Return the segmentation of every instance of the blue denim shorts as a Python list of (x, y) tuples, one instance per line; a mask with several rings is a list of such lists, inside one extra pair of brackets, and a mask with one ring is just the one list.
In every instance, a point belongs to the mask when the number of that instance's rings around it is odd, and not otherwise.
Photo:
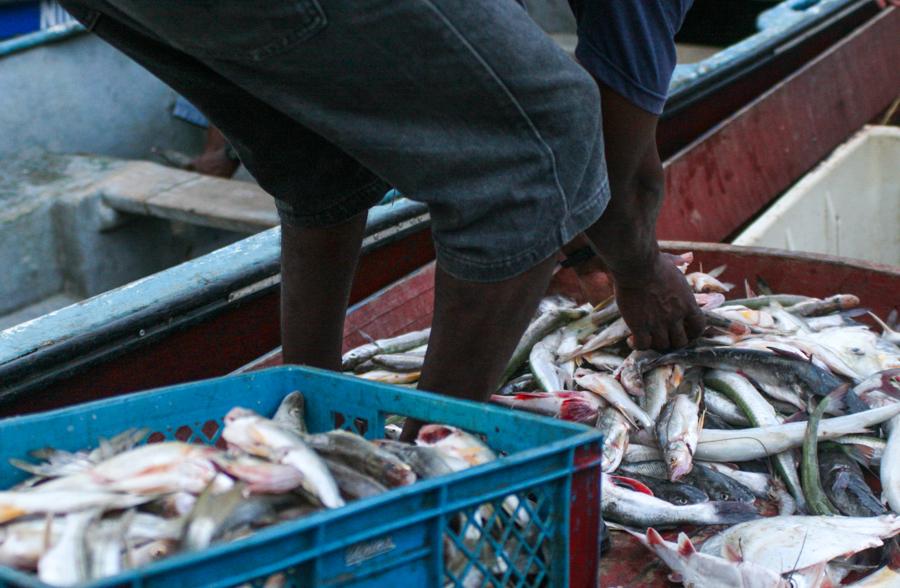
[(600, 122), (599, 93), (592, 78), (549, 39), (514, 0), (422, 0), (394, 2), (363, 0), (259, 0), (252, 2), (149, 0), (65, 0), (63, 4), (98, 35), (123, 50), (200, 108), (227, 137), (259, 184), (274, 196), (283, 222), (300, 227), (329, 226), (357, 215), (379, 201), (390, 185), (429, 207), (439, 265), (448, 273), (465, 280), (492, 281), (513, 277), (547, 258), (601, 216), (609, 198)]

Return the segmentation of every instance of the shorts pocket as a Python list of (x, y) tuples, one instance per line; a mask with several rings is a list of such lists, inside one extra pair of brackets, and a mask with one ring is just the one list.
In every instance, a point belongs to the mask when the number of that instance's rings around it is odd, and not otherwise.
[(318, 0), (295, 0), (286, 2), (277, 0), (256, 0), (252, 2), (223, 2), (219, 0), (121, 0), (117, 6), (177, 48), (195, 57), (237, 61), (257, 62), (286, 51), (312, 37), (327, 26), (327, 18)]

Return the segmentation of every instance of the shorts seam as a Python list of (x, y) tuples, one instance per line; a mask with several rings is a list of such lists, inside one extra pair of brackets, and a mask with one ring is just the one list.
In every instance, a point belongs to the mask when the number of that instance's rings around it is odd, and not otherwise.
[[(514, 266), (532, 261), (536, 264), (551, 255), (577, 234), (595, 222), (604, 211), (609, 202), (608, 182), (604, 181), (594, 195), (572, 210), (570, 214), (554, 225), (555, 230), (544, 231), (546, 237), (525, 250), (509, 256), (489, 261), (481, 261), (456, 253), (437, 242), (436, 247), (439, 260), (444, 259), (452, 262), (454, 266), (467, 266), (475, 270), (474, 274), (481, 276), (486, 275), (486, 271), (499, 272), (510, 269), (519, 273), (525, 270), (520, 270)], [(584, 223), (584, 226), (572, 226), (572, 217), (596, 210), (599, 209), (597, 216)], [(447, 273), (460, 275), (464, 279), (473, 279), (465, 276), (457, 267)], [(566, 236), (570, 229), (573, 234)], [(481, 278), (487, 281), (491, 278)]]
[(557, 195), (561, 202), (564, 213), (568, 214), (568, 203), (565, 192), (559, 179), (556, 156), (553, 150), (545, 140), (527, 112), (500, 76), (475, 47), (440, 9), (430, 0), (422, 0), (440, 19), (444, 24), (463, 45), (466, 50), (472, 55), (506, 96), (526, 123), (533, 137), (538, 143), (545, 156), (549, 161)]
[[(275, 198), (279, 215), (282, 219), (286, 217), (291, 225), (310, 226), (319, 226), (337, 224), (354, 216), (363, 210), (370, 208), (379, 201), (387, 190), (389, 186), (382, 180), (377, 178), (343, 196), (341, 200), (324, 209), (308, 214), (298, 213), (290, 202), (280, 198)], [(321, 200), (328, 200), (326, 196)]]

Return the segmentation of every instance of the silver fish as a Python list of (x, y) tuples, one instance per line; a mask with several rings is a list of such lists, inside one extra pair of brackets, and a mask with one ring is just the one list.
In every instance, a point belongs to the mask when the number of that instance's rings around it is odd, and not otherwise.
[(801, 302), (788, 307), (787, 311), (797, 316), (812, 316), (826, 314), (837, 311), (842, 311), (849, 310), (858, 306), (860, 302), (859, 297), (848, 294), (837, 294), (824, 299), (814, 299)]
[(325, 458), (339, 462), (349, 467), (358, 469), (387, 487), (397, 487), (411, 484), (416, 481), (416, 475), (410, 466), (403, 462), (395, 456), (362, 437), (344, 430), (334, 430), (326, 433), (310, 435), (305, 439), (309, 446)]
[(420, 372), (424, 365), (424, 356), (414, 354), (402, 353), (396, 354), (381, 354), (377, 355), (372, 358), (373, 363), (388, 370), (398, 372)]
[(509, 360), (501, 381), (505, 382), (514, 374), (515, 374), (528, 357), (533, 347), (546, 336), (566, 324), (584, 316), (586, 312), (580, 309), (568, 309), (555, 307), (547, 311), (530, 324), (521, 338)]
[[(706, 374), (705, 380), (710, 386), (717, 387), (739, 406), (754, 426), (771, 426), (780, 424), (782, 420), (777, 414), (775, 410), (756, 389), (751, 382), (738, 373), (722, 370), (713, 370)], [(797, 469), (798, 465), (794, 455), (790, 450), (774, 455), (774, 462), (779, 474), (799, 507), (804, 509), (805, 499)]]
[(448, 453), (439, 450), (434, 447), (422, 445), (413, 445), (389, 439), (374, 440), (376, 445), (390, 452), (412, 467), (419, 478), (427, 479), (459, 471), (470, 467), (469, 463)]
[(674, 364), (651, 369), (645, 376), (645, 395), (640, 399), (641, 405), (651, 421), (656, 422), (662, 409), (669, 397), (677, 388), (680, 384), (684, 373), (680, 365)]
[(713, 525), (722, 524), (731, 524), (759, 517), (752, 505), (740, 502), (713, 502), (685, 505), (674, 505), (649, 495), (619, 487), (606, 476), (601, 477), (601, 504), (604, 517), (613, 521), (640, 528), (655, 527), (669, 527), (687, 524)]
[(765, 567), (780, 575), (803, 569), (867, 549), (881, 546), (884, 539), (900, 534), (900, 518), (892, 515), (876, 517), (809, 516), (778, 516), (746, 522), (733, 526), (707, 541), (700, 550), (704, 553), (724, 557), (733, 561), (748, 561)]
[(133, 495), (90, 490), (84, 491), (68, 490), (32, 492), (0, 492), (0, 523), (6, 522), (25, 515), (42, 513), (63, 514), (88, 509), (116, 509), (127, 508), (141, 504), (149, 500), (148, 496)]
[(560, 361), (569, 361), (593, 351), (613, 345), (626, 339), (631, 333), (630, 329), (622, 318), (621, 317), (602, 330), (574, 351), (564, 356), (559, 357)]
[[(695, 455), (697, 459), (708, 461), (746, 461), (780, 453), (801, 446), (806, 428), (806, 421), (800, 421), (778, 425), (732, 430), (703, 429)], [(899, 404), (874, 409), (850, 415), (822, 420), (818, 430), (818, 439), (831, 439), (845, 435), (865, 432), (866, 428), (885, 421), (900, 413), (900, 402)]]
[(750, 422), (740, 408), (725, 395), (711, 387), (707, 386), (704, 391), (703, 403), (705, 408), (711, 413), (719, 417), (730, 425), (741, 427), (751, 426)]
[(609, 375), (598, 373), (583, 369), (578, 369), (575, 375), (575, 381), (581, 387), (597, 395), (616, 408), (635, 426), (642, 428), (652, 428), (653, 422), (649, 416), (632, 400), (616, 379)]
[(299, 435), (303, 435), (308, 431), (305, 422), (305, 402), (302, 394), (298, 391), (293, 391), (283, 398), (275, 414), (272, 418), (274, 422), (283, 428)]
[(64, 524), (62, 517), (45, 517), (37, 519), (31, 519), (6, 525), (0, 529), (0, 565), (29, 570), (35, 570), (40, 557), (51, 547), (59, 541)]
[(679, 480), (692, 469), (693, 457), (699, 437), (700, 427), (699, 405), (702, 398), (702, 370), (698, 368), (690, 368), (670, 401), (663, 407), (655, 428), (657, 439), (667, 465), (669, 480), (674, 482)]
[(40, 580), (45, 583), (60, 586), (68, 586), (81, 583), (90, 579), (85, 538), (88, 527), (100, 515), (100, 511), (93, 509), (70, 513), (65, 517), (64, 528), (61, 536), (56, 544), (52, 547), (40, 558), (37, 568)]
[(847, 450), (849, 455), (859, 463), (866, 466), (879, 466), (882, 461), (883, 454), (886, 446), (886, 441), (878, 437), (867, 435), (847, 435), (832, 440), (832, 442), (840, 444)]
[(612, 372), (618, 369), (624, 363), (624, 359), (619, 356), (609, 353), (598, 351), (585, 354), (581, 357), (597, 370)]
[(251, 454), (295, 468), (305, 476), (304, 489), (327, 507), (334, 508), (345, 505), (336, 483), (319, 455), (308, 446), (304, 439), (292, 432), (279, 427), (276, 423), (247, 409), (234, 408), (225, 417), (225, 427), (222, 435), (226, 442)]
[(618, 371), (617, 376), (625, 391), (633, 396), (640, 397), (644, 395), (644, 385), (643, 378), (644, 366), (659, 357), (658, 353), (652, 350), (635, 350), (629, 354)]
[(721, 588), (789, 588), (792, 584), (767, 568), (745, 561), (735, 562), (698, 551), (684, 533), (679, 534), (677, 543), (669, 542), (663, 539), (655, 529), (651, 528), (644, 534), (637, 533), (627, 528), (623, 528), (663, 561), (672, 571), (678, 580), (688, 587)]
[(342, 370), (349, 370), (381, 353), (400, 353), (427, 343), (430, 333), (430, 329), (419, 330), (390, 338), (377, 340), (358, 347), (344, 354), (342, 358)]
[(561, 335), (559, 331), (555, 331), (534, 345), (529, 354), (528, 358), (530, 369), (541, 389), (547, 392), (562, 390), (564, 386), (560, 370), (556, 363), (556, 352), (561, 342)]
[(552, 392), (521, 393), (513, 395), (492, 395), (490, 399), (492, 403), (517, 409), (553, 417), (568, 421), (593, 424), (597, 421), (598, 411), (604, 401), (589, 392), (579, 391), (558, 391)]
[(130, 511), (124, 515), (112, 520), (101, 521), (92, 525), (88, 531), (86, 542), (88, 553), (87, 559), (89, 563), (89, 577), (93, 579), (100, 579), (120, 573), (123, 569), (122, 553), (125, 547), (125, 532), (135, 511)]
[(386, 492), (387, 488), (376, 480), (365, 474), (334, 460), (330, 460), (326, 458), (326, 462), (341, 491), (343, 497), (348, 500), (354, 500), (377, 495)]
[(215, 536), (222, 531), (221, 525), (244, 498), (245, 488), (242, 484), (237, 484), (229, 491), (218, 495), (214, 494), (211, 487), (207, 488), (198, 498), (192, 511), (187, 518), (182, 539), (182, 543), (187, 550), (199, 550), (208, 547)]
[(602, 472), (613, 472), (619, 467), (628, 445), (628, 436), (631, 428), (625, 418), (617, 409), (610, 407), (603, 410), (597, 419), (596, 428), (603, 433), (603, 438), (601, 468)]

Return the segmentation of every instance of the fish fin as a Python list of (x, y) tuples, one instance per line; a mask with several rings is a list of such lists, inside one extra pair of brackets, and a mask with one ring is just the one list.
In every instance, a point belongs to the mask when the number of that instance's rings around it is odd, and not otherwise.
[(783, 420), (783, 424), (807, 421), (808, 420), (809, 412), (805, 410), (800, 410), (789, 416)]
[(849, 472), (843, 471), (837, 474), (831, 486), (832, 491), (837, 492), (841, 491), (847, 488), (849, 484), (850, 479)]
[(729, 544), (725, 544), (723, 548), (724, 552), (724, 558), (731, 562), (737, 563), (743, 561), (743, 557), (733, 546)]
[(646, 539), (649, 545), (655, 546), (662, 545), (666, 542), (659, 533), (653, 528), (651, 527), (646, 530)]
[(882, 337), (887, 338), (893, 335), (894, 336), (900, 335), (900, 334), (892, 329), (887, 323), (883, 321), (875, 314), (871, 312), (866, 312), (882, 329)]
[(782, 357), (799, 361), (807, 362), (807, 363), (811, 361), (811, 357), (809, 357), (799, 354), (783, 349), (775, 347), (767, 347), (772, 353), (781, 357)]
[(711, 503), (719, 520), (714, 524), (734, 524), (755, 519), (762, 517), (752, 503), (747, 503), (735, 501), (723, 501), (719, 502)]
[(757, 275), (756, 280), (757, 288), (760, 294), (765, 295), (772, 295), (775, 293), (772, 289), (768, 284), (761, 276)]
[(682, 532), (678, 534), (677, 548), (679, 554), (685, 557), (689, 557), (695, 554), (696, 550), (694, 546), (686, 534)]
[(896, 538), (894, 538), (889, 541), (887, 564), (889, 568), (895, 571), (900, 571), (900, 541)]
[(825, 398), (828, 402), (828, 411), (835, 414), (842, 414), (844, 409), (846, 408), (846, 398), (850, 388), (849, 384), (844, 383), (838, 386), (828, 394)]
[(871, 463), (874, 457), (874, 448), (865, 445), (859, 444), (853, 444), (852, 446), (856, 455), (864, 461), (867, 465)]
[(722, 275), (727, 268), (727, 264), (724, 264), (712, 269), (706, 274), (714, 278), (717, 278)]
[(755, 294), (751, 288), (747, 279), (745, 278), (743, 283), (745, 292), (745, 297), (748, 298), (756, 298)]
[(645, 494), (653, 497), (654, 495), (651, 489), (642, 483), (635, 479), (624, 476), (614, 475), (607, 475), (616, 485), (627, 488), (633, 491)]

